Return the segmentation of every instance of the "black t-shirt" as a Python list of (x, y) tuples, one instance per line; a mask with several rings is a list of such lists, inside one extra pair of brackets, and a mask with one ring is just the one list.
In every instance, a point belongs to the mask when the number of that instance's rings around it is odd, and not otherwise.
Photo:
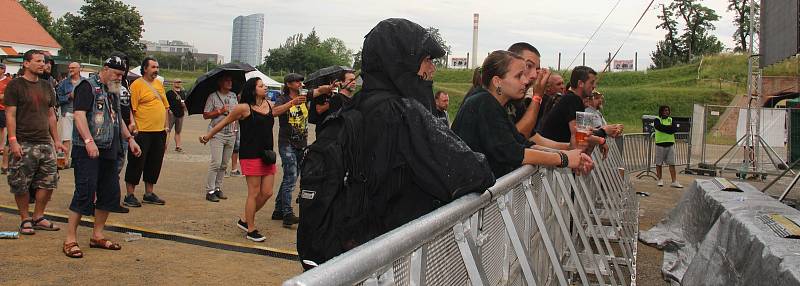
[[(91, 119), (93, 106), (95, 103), (95, 99), (92, 87), (88, 82), (81, 82), (74, 90), (74, 111), (86, 111), (87, 120)], [(107, 159), (112, 159), (116, 160), (121, 147), (119, 131), (114, 133), (114, 137), (111, 145), (109, 148), (99, 149), (100, 154), (100, 158)], [(75, 146), (72, 153), (72, 158), (88, 158), (88, 153), (84, 146)], [(115, 94), (107, 93), (115, 111), (119, 111), (119, 107), (116, 104)], [(81, 137), (77, 130), (77, 127), (74, 127), (74, 131), (81, 140), (86, 139)]]
[[(342, 108), (345, 104), (349, 103), (352, 99), (340, 93), (337, 93), (329, 97), (322, 96), (318, 96), (312, 100), (311, 106), (309, 109), (309, 113), (308, 122), (316, 125), (315, 130), (318, 134), (320, 130), (320, 125), (328, 116), (336, 112)], [(318, 113), (316, 110), (316, 105), (323, 105), (327, 102), (330, 104), (329, 109), (322, 113)]]
[(572, 135), (569, 126), (569, 122), (575, 120), (576, 116), (576, 112), (581, 112), (585, 111), (585, 107), (582, 98), (570, 91), (566, 95), (562, 96), (558, 102), (546, 116), (540, 134), (544, 137), (559, 142), (569, 143), (571, 140)]
[(123, 86), (121, 91), (120, 100), (120, 112), (124, 122), (126, 126), (130, 125), (131, 105), (130, 97), (131, 99), (130, 93), (127, 88)]
[(432, 112), (433, 115), (438, 119), (442, 120), (445, 124), (449, 126), (449, 120), (448, 115), (446, 110), (439, 110), (438, 108), (434, 108)]
[[(301, 149), (307, 147), (307, 127), (309, 112), (309, 104), (302, 104), (300, 105), (292, 106), (284, 113), (279, 116), (279, 134), (278, 138), (279, 146), (285, 146), (290, 145), (296, 148)], [(291, 101), (291, 97), (287, 95), (280, 95), (276, 103), (276, 107), (287, 103)]]
[(182, 102), (186, 98), (185, 91), (182, 90), (178, 92), (171, 90), (166, 93), (168, 101), (170, 110), (174, 116), (179, 117), (184, 117), (184, 111), (183, 107)]
[(452, 129), (473, 151), (483, 153), (486, 157), (492, 171), (497, 178), (509, 173), (522, 165), (525, 149), (533, 144), (524, 138), (518, 131), (508, 115), (507, 108), (503, 106), (490, 94), (484, 90), (480, 90), (468, 98), (461, 107), (453, 122)]

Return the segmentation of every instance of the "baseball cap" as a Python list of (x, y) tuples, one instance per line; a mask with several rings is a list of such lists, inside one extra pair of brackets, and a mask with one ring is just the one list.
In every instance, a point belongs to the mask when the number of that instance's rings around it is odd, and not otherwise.
[(4, 63), (0, 63), (0, 68), (5, 69), (6, 69), (6, 65)]
[(298, 81), (303, 81), (304, 79), (305, 78), (301, 75), (296, 73), (288, 73), (284, 78), (284, 83), (286, 83)]

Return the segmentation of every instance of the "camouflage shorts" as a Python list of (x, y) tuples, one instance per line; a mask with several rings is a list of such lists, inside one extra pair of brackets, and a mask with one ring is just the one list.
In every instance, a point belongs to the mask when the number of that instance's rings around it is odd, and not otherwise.
[(57, 186), (58, 178), (55, 149), (52, 144), (36, 144), (21, 142), (22, 156), (20, 159), (10, 156), (8, 173), (8, 181), (11, 193), (18, 194), (22, 194), (32, 188), (39, 189), (54, 190)]

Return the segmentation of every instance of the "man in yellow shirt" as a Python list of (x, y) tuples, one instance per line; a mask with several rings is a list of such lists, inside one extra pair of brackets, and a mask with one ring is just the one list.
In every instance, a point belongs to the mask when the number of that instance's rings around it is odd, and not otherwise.
[(158, 62), (153, 58), (147, 57), (142, 61), (141, 70), (142, 77), (136, 80), (130, 85), (131, 103), (131, 109), (134, 119), (134, 127), (138, 132), (135, 137), (141, 148), (141, 156), (128, 155), (129, 160), (125, 175), (126, 189), (127, 193), (123, 201), (124, 205), (130, 207), (142, 207), (134, 194), (135, 188), (142, 176), (145, 183), (145, 191), (142, 202), (151, 204), (164, 205), (165, 201), (161, 199), (152, 191), (159, 177), (166, 146), (166, 134), (169, 105), (162, 82), (157, 79), (159, 67)]

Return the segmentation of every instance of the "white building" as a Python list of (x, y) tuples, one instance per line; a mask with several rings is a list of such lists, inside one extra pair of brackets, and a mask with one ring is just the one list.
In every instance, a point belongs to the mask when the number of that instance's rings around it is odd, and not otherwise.
[(164, 52), (173, 53), (184, 54), (188, 52), (194, 53), (198, 53), (198, 50), (192, 45), (186, 42), (181, 41), (177, 40), (159, 40), (158, 42), (154, 42), (143, 40), (140, 42), (145, 45), (146, 51), (151, 52)]
[(263, 44), (264, 18), (264, 14), (259, 13), (246, 16), (239, 16), (234, 19), (233, 24), (231, 59), (232, 62), (238, 62), (247, 63), (254, 67), (263, 63), (263, 52), (262, 48)]

